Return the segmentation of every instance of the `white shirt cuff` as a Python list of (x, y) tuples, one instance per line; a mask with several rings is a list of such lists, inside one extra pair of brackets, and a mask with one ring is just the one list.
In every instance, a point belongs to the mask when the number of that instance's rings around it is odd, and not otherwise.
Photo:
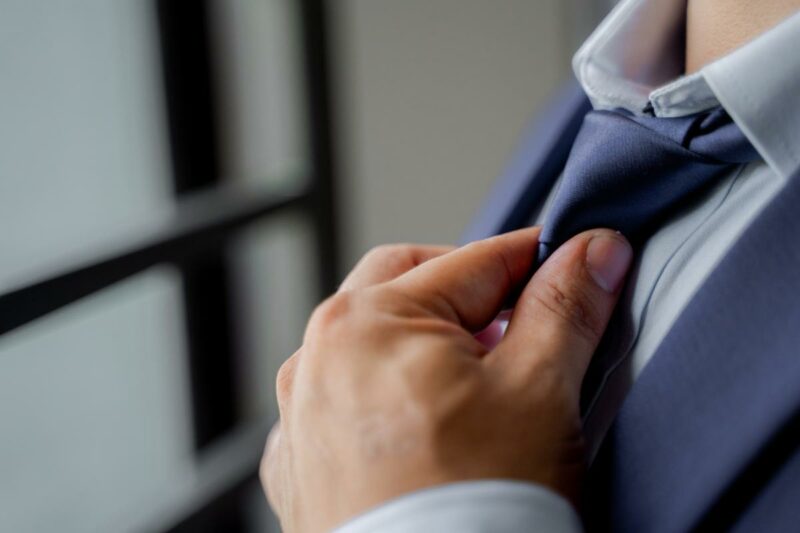
[(418, 491), (396, 498), (357, 517), (336, 529), (335, 533), (407, 533), (423, 531), (456, 531), (468, 533), (544, 532), (551, 533), (579, 533), (582, 529), (580, 520), (572, 506), (563, 498), (548, 489), (536, 484), (509, 480), (487, 480), (447, 484)]

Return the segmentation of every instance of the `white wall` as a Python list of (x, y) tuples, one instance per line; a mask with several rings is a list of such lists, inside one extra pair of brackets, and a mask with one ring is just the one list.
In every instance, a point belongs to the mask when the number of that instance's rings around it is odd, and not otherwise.
[(569, 23), (573, 7), (562, 0), (342, 0), (337, 2), (339, 47), (340, 140), (344, 151), (344, 188), (342, 202), (345, 219), (347, 260), (350, 265), (368, 248), (378, 243), (402, 241), (454, 242), (505, 161), (527, 119), (567, 74), (573, 36)]

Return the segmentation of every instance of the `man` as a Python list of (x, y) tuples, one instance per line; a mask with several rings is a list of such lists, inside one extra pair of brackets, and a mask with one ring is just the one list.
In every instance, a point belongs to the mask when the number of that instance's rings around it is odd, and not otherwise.
[[(623, 0), (577, 53), (573, 63), (582, 91), (567, 93), (529, 136), (467, 235), (470, 240), (541, 223), (461, 248), (402, 247), (381, 249), (362, 260), (336, 295), (314, 312), (302, 347), (284, 366), (277, 382), (282, 422), (269, 441), (261, 474), (271, 501), (287, 530), (320, 531), (339, 526), (342, 531), (577, 531), (581, 530), (660, 531), (713, 530), (766, 531), (796, 529), (800, 483), (800, 360), (797, 356), (800, 278), (800, 221), (796, 216), (800, 187), (800, 0)], [(519, 293), (505, 337), (491, 320)]]

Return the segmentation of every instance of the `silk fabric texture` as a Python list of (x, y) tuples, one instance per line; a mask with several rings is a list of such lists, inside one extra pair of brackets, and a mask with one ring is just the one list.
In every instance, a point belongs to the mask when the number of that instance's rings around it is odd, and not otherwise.
[(732, 166), (760, 159), (759, 155), (725, 111), (719, 107), (709, 111), (681, 118), (658, 118), (650, 116), (635, 116), (623, 111), (591, 111), (586, 116), (568, 158), (561, 183), (543, 225), (540, 241), (538, 261), (543, 262), (555, 249), (577, 233), (596, 227), (605, 227), (621, 231), (636, 249), (649, 236), (663, 219), (683, 202), (702, 191), (720, 177), (730, 172)]

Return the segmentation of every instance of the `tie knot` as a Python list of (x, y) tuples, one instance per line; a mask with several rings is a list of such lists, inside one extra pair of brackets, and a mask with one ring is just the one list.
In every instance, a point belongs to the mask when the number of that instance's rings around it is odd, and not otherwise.
[(682, 203), (731, 171), (734, 166), (759, 159), (758, 154), (729, 115), (719, 107), (706, 112), (680, 118), (659, 118), (648, 116), (634, 116), (623, 111), (591, 111), (586, 116), (571, 151), (552, 205), (546, 216), (540, 239), (539, 261), (543, 262), (558, 246), (579, 232), (598, 227), (605, 227), (620, 231), (636, 246), (646, 239), (664, 219)]
[(683, 117), (671, 118), (664, 118), (649, 116), (633, 116), (624, 111), (600, 111), (591, 113), (616, 113), (656, 133), (663, 135), (687, 150), (721, 162), (732, 163), (743, 163), (756, 160), (760, 157), (752, 145), (724, 108), (719, 106), (707, 111)]

